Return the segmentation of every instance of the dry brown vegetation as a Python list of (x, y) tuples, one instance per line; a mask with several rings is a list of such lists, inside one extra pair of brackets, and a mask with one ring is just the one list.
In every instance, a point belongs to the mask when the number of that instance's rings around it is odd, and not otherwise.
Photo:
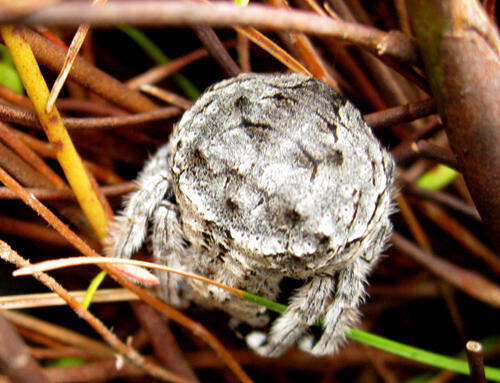
[[(288, 70), (311, 74), (340, 91), (360, 107), (379, 138), (391, 150), (398, 164), (398, 188), (392, 245), (370, 279), (369, 298), (363, 307), (362, 330), (450, 356), (460, 353), (469, 339), (483, 342), (487, 365), (499, 364), (500, 259), (495, 251), (500, 250), (500, 49), (494, 1), (450, 0), (402, 1), (316, 0), (273, 0), (242, 8), (222, 1), (210, 5), (184, 1), (120, 2), (91, 7), (85, 1), (26, 0), (0, 3), (0, 33), (14, 57), (28, 96), (0, 86), (0, 181), (0, 255), (17, 266), (53, 258), (100, 254), (107, 225), (123, 196), (135, 188), (132, 181), (150, 153), (167, 140), (173, 124), (193, 100), (193, 94), (185, 94), (185, 79), (200, 89), (243, 71), (270, 72)], [(229, 329), (224, 313), (193, 310), (183, 313), (173, 310), (106, 266), (117, 282), (137, 295), (117, 288), (117, 283), (107, 279), (88, 312), (67, 291), (85, 290), (98, 269), (86, 266), (35, 276), (62, 297), (81, 318), (66, 307), (51, 307), (58, 299), (36, 294), (48, 291), (32, 278), (12, 278), (13, 267), (1, 262), (0, 309), (39, 307), (26, 311), (0, 311), (0, 382), (87, 382), (100, 381), (149, 382), (153, 379), (185, 382), (281, 381), (286, 382), (318, 381), (397, 382), (426, 376), (434, 382), (482, 381), (482, 352), (469, 352), (472, 379), (432, 368), (352, 341), (338, 355), (317, 359), (295, 350), (278, 359), (257, 358)], [(50, 88), (63, 67), (68, 47), (80, 23), (89, 23), (77, 32), (85, 40), (53, 109), (44, 112), (48, 95), (42, 89), (43, 77)], [(159, 66), (126, 35), (114, 27), (118, 24), (137, 25), (173, 60)], [(459, 171), (460, 176), (437, 188), (423, 188), (422, 175), (440, 182), (437, 164), (444, 164)], [(29, 73), (36, 65), (22, 66), (31, 49), (44, 77)], [(144, 302), (108, 302), (135, 299), (138, 294)], [(148, 259), (146, 250), (139, 256)]]

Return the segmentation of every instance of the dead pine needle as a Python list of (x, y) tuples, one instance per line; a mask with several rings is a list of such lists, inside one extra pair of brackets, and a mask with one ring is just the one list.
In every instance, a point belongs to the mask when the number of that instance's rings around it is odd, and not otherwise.
[[(142, 356), (135, 350), (119, 340), (117, 336), (112, 332), (96, 317), (87, 310), (79, 303), (57, 282), (51, 277), (44, 273), (37, 273), (34, 277), (56, 293), (83, 319), (91, 326), (111, 345), (135, 364), (145, 370), (152, 376), (156, 377), (164, 381), (186, 383), (186, 380), (170, 372), (155, 364), (150, 362)], [(19, 267), (28, 266), (30, 263), (23, 258), (14, 251), (4, 242), (0, 240), (0, 257), (6, 261)]]
[[(67, 55), (64, 62), (63, 67), (56, 80), (49, 95), (45, 109), (46, 114), (51, 112), (58, 96), (64, 84), (74, 62), (83, 43), (90, 28), (90, 25), (86, 24), (81, 24), (78, 28), (68, 50)], [(92, 4), (93, 6), (103, 4), (107, 2), (107, 0), (94, 0)]]
[[(241, 290), (222, 284), (208, 278), (162, 265), (150, 262), (126, 259), (107, 257), (72, 257), (63, 259), (51, 260), (42, 262), (21, 268), (13, 272), (13, 276), (23, 276), (32, 275), (39, 272), (44, 272), (74, 266), (93, 264), (110, 264), (116, 266), (124, 275), (128, 275), (126, 266), (138, 266), (133, 269), (134, 280), (138, 279), (136, 268), (146, 272), (144, 279), (151, 278), (155, 278), (157, 285), (158, 279), (142, 268), (150, 268), (168, 272), (193, 279), (216, 286), (242, 298), (243, 294)], [(149, 281), (142, 283), (146, 285)]]

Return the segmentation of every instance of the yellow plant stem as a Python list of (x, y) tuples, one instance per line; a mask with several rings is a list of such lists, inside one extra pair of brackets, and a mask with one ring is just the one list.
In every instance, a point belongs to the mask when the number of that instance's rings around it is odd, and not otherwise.
[(33, 104), (41, 124), (56, 153), (57, 158), (74, 193), (82, 209), (100, 241), (104, 240), (107, 234), (108, 222), (104, 208), (93, 188), (83, 163), (74, 146), (56, 107), (46, 114), (45, 109), (49, 95), (49, 90), (42, 75), (34, 55), (30, 47), (23, 38), (20, 27), (7, 25), (0, 27), (2, 37), (9, 50), (27, 93)]

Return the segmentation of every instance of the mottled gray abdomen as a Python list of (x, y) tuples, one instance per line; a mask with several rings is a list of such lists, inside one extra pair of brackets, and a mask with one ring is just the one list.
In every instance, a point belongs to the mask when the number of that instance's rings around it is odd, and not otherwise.
[(388, 195), (393, 175), (393, 162), (374, 137), (357, 109), (328, 86), (314, 79), (300, 75), (270, 75), (246, 74), (217, 84), (206, 92), (192, 109), (186, 112), (176, 128), (171, 141), (172, 153), (171, 165), (175, 195), (180, 208), (186, 237), (205, 241), (208, 246), (230, 246), (255, 257), (280, 256), (294, 258), (310, 256), (324, 258), (363, 236), (374, 220), (387, 219), (388, 205), (384, 210), (384, 218), (375, 213), (382, 196)]

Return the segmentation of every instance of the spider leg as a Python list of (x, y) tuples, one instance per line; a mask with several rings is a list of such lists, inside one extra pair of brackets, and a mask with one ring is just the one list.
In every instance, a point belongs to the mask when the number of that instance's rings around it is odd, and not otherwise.
[(163, 200), (169, 191), (171, 187), (168, 159), (170, 155), (170, 148), (167, 144), (159, 150), (150, 160), (141, 173), (138, 179), (138, 188), (125, 203), (125, 207), (112, 223), (108, 240), (109, 244), (105, 252), (111, 256), (125, 258), (131, 258), (136, 251), (142, 246), (147, 236), (148, 222), (157, 208)]
[[(179, 270), (184, 269), (181, 257), (187, 250), (184, 245), (181, 225), (179, 219), (178, 207), (174, 204), (168, 201), (163, 201), (157, 208), (154, 213), (152, 221), (152, 227), (151, 240), (153, 257), (156, 263), (160, 263)], [(158, 291), (161, 297), (170, 304), (178, 308), (186, 308), (190, 301), (183, 296), (186, 290), (185, 285), (185, 278), (169, 272), (159, 271), (157, 274), (160, 280)]]
[(248, 346), (252, 348), (259, 354), (263, 356), (275, 357), (280, 355), (305, 335), (308, 330), (323, 314), (328, 306), (335, 288), (335, 279), (333, 275), (317, 275), (308, 283), (298, 289), (291, 299), (288, 308), (273, 324), (267, 337), (264, 337), (262, 333), (256, 332), (251, 333), (247, 339)]
[(358, 306), (363, 301), (366, 294), (365, 287), (366, 277), (377, 261), (384, 247), (392, 227), (388, 221), (380, 230), (371, 232), (366, 243), (370, 244), (370, 246), (365, 245), (360, 249), (361, 253), (355, 257), (351, 263), (339, 272), (336, 291), (331, 305), (327, 308), (326, 313), (322, 320), (324, 330), (319, 340), (309, 351), (316, 355), (322, 355), (334, 353), (345, 341), (345, 334), (349, 326), (352, 326), (359, 321), (359, 313)]

